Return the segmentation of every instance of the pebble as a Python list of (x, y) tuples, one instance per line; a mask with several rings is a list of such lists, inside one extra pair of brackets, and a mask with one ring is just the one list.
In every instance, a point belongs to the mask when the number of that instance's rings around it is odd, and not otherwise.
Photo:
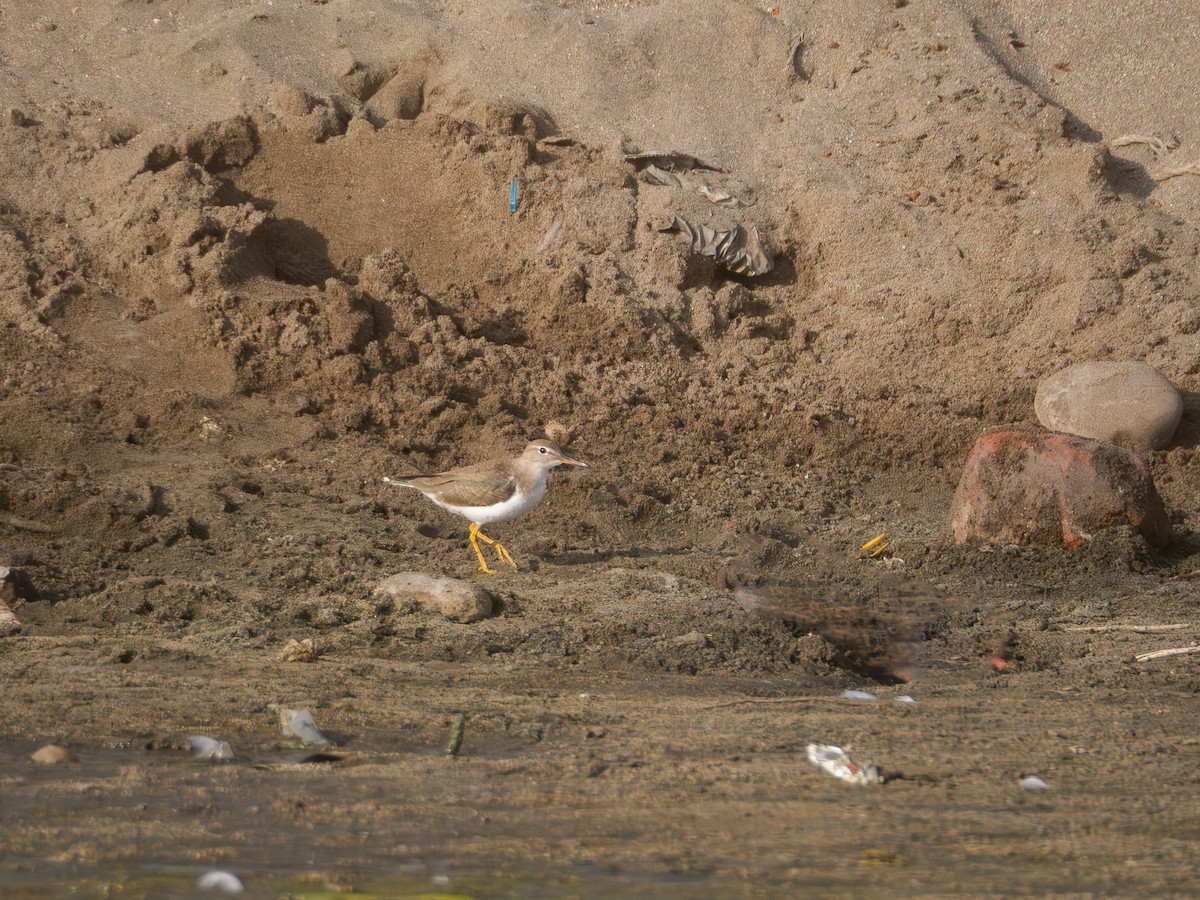
[(197, 888), (201, 890), (217, 890), (229, 893), (240, 893), (244, 891), (244, 886), (240, 879), (233, 873), (222, 870), (211, 870), (200, 877), (197, 881)]
[(60, 745), (51, 744), (42, 747), (30, 756), (33, 761), (41, 765), (57, 765), (76, 762), (77, 758), (71, 750)]
[(1023, 789), (1031, 791), (1046, 790), (1049, 786), (1044, 780), (1037, 776), (1031, 775), (1022, 778), (1019, 783)]
[(1165, 376), (1149, 365), (1134, 361), (1118, 362), (1087, 362), (1071, 366), (1044, 379), (1038, 386), (1035, 397), (1035, 412), (1039, 422), (1048, 429), (1120, 445), (1139, 452), (1168, 447), (1182, 417), (1183, 405), (1181, 393)]
[(387, 578), (375, 588), (373, 595), (378, 598), (388, 597), (394, 600), (399, 609), (410, 602), (425, 610), (436, 612), (451, 621), (467, 624), (483, 620), (492, 615), (493, 603), (491, 596), (483, 587), (463, 580), (446, 577), (435, 577), (416, 572), (403, 572)]
[(23, 626), (12, 611), (0, 600), (0, 637), (7, 637), (15, 635), (21, 632)]
[(310, 663), (315, 662), (321, 657), (321, 650), (310, 637), (301, 640), (289, 639), (283, 647), (278, 657), (282, 662), (301, 662)]
[(1130, 525), (1152, 546), (1163, 547), (1171, 540), (1171, 526), (1145, 460), (1139, 455), (1114, 445), (1085, 438), (1033, 428), (999, 428), (981, 435), (969, 454), (953, 500), (951, 522), (956, 542), (1001, 545), (1064, 545), (1072, 549), (1089, 542), (1102, 529)]

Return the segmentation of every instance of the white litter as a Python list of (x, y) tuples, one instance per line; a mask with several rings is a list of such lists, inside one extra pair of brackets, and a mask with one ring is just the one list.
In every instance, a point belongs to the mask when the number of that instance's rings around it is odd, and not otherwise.
[(218, 890), (233, 894), (244, 892), (244, 885), (238, 877), (230, 872), (222, 870), (212, 870), (201, 876), (197, 882), (197, 887), (202, 890)]
[(1030, 775), (1022, 778), (1019, 783), (1022, 788), (1026, 790), (1033, 791), (1046, 790), (1049, 786), (1044, 780), (1037, 776)]
[(807, 756), (810, 762), (830, 775), (841, 780), (862, 785), (880, 783), (882, 779), (878, 768), (871, 764), (862, 764), (855, 761), (845, 749), (835, 745), (824, 745), (811, 743), (806, 746)]
[(233, 762), (236, 758), (229, 743), (225, 741), (219, 741), (213, 738), (201, 735), (193, 735), (188, 737), (188, 744), (197, 759), (218, 762)]
[(898, 705), (907, 706), (916, 706), (917, 702), (911, 695), (901, 695), (894, 698), (894, 703)]
[(282, 707), (279, 711), (279, 720), (282, 731), (287, 736), (297, 738), (302, 744), (310, 746), (327, 747), (333, 746), (334, 742), (324, 736), (317, 727), (309, 710), (295, 710)]
[(875, 702), (878, 700), (877, 696), (869, 692), (858, 690), (846, 690), (841, 695), (841, 699), (859, 702)]

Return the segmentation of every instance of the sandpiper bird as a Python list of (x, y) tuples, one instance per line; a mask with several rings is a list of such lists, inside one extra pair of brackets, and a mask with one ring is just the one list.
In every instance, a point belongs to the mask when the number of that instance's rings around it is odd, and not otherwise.
[(515, 569), (517, 565), (504, 546), (480, 532), (481, 525), (513, 518), (531, 509), (542, 500), (549, 471), (559, 465), (587, 467), (586, 463), (574, 457), (550, 440), (537, 440), (529, 443), (519, 456), (435, 473), (383, 479), (386, 483), (416, 489), (440, 507), (465, 518), (470, 522), (469, 538), (484, 573), (494, 574), (495, 570), (489, 568), (478, 544), (479, 539), (494, 547), (499, 558)]

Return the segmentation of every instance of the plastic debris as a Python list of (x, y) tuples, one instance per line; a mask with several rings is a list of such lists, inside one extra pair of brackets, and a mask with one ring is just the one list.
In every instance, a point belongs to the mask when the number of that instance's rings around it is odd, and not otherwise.
[(743, 208), (754, 205), (753, 202), (747, 202), (727, 192), (717, 190), (706, 184), (700, 184), (696, 190), (702, 197), (715, 205), (729, 209)]
[(808, 760), (814, 765), (837, 779), (861, 785), (881, 783), (882, 779), (878, 768), (871, 764), (862, 764), (855, 761), (846, 750), (838, 746), (809, 743), (806, 748)]
[(668, 170), (659, 167), (655, 165), (649, 165), (640, 171), (644, 178), (650, 183), (673, 188), (682, 188), (684, 183), (682, 179), (676, 174)]
[(871, 558), (877, 558), (891, 551), (891, 546), (887, 539), (886, 533), (882, 533), (877, 536), (863, 545), (861, 549), (862, 553), (866, 554)]
[(1049, 786), (1044, 780), (1037, 776), (1030, 775), (1022, 778), (1019, 783), (1021, 788), (1030, 791), (1035, 791), (1046, 790)]
[(534, 250), (532, 255), (536, 256), (540, 254), (550, 247), (562, 228), (565, 221), (564, 217), (560, 215), (556, 217), (539, 243)]
[(676, 189), (692, 190), (711, 203), (729, 209), (737, 209), (754, 205), (754, 203), (745, 201), (728, 192), (719, 190), (706, 183), (694, 181), (674, 172), (652, 164), (640, 170), (643, 177), (648, 183)]
[(304, 745), (323, 747), (334, 747), (334, 742), (324, 736), (317, 727), (309, 710), (295, 710), (282, 707), (279, 711), (279, 720), (282, 731), (286, 736), (297, 738)]
[(219, 741), (211, 737), (200, 735), (192, 735), (187, 738), (189, 747), (194, 753), (195, 759), (217, 762), (230, 762), (235, 761), (236, 757), (229, 743), (225, 741)]
[(846, 690), (841, 695), (841, 699), (859, 702), (876, 702), (879, 697), (869, 692), (858, 690)]
[(510, 213), (516, 214), (518, 206), (518, 177), (514, 175), (512, 182), (509, 201), (509, 205)]
[(748, 231), (740, 225), (734, 225), (731, 229), (719, 230), (703, 224), (694, 224), (676, 215), (659, 231), (678, 231), (687, 237), (694, 252), (714, 259), (730, 271), (751, 276), (759, 276), (770, 272), (774, 267), (774, 261), (764, 248), (763, 242), (757, 228), (753, 226)]
[(197, 887), (202, 890), (217, 890), (233, 894), (244, 892), (244, 886), (240, 879), (233, 873), (223, 870), (212, 870), (201, 876), (197, 881)]
[(651, 166), (671, 172), (684, 172), (698, 169), (719, 172), (723, 170), (703, 162), (697, 158), (688, 154), (669, 151), (646, 151), (642, 152), (624, 154), (624, 159), (634, 165), (640, 171)]

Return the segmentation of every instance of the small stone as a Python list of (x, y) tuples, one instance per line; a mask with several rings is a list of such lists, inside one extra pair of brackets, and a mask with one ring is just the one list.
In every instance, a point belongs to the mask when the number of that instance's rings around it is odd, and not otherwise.
[(558, 421), (552, 421), (546, 425), (544, 430), (546, 437), (564, 447), (569, 446), (572, 436), (572, 429), (568, 426)]
[(41, 765), (58, 765), (75, 762), (77, 758), (71, 750), (63, 746), (51, 744), (41, 748), (30, 756), (33, 761)]
[(1035, 412), (1040, 423), (1048, 429), (1120, 445), (1139, 452), (1168, 446), (1182, 417), (1183, 403), (1180, 391), (1164, 376), (1151, 366), (1135, 361), (1119, 362), (1088, 362), (1071, 366), (1044, 379), (1036, 389)]
[(18, 108), (10, 107), (5, 110), (3, 116), (3, 125), (10, 127), (23, 127), (29, 125), (29, 120), (23, 111)]
[(322, 653), (311, 638), (306, 638), (301, 640), (289, 639), (283, 647), (278, 658), (285, 662), (304, 662), (309, 663), (317, 661)]
[(1171, 539), (1171, 526), (1144, 459), (1118, 446), (1071, 435), (1031, 428), (999, 429), (981, 435), (968, 456), (952, 505), (952, 525), (957, 543), (982, 543), (999, 545), (1064, 544), (1071, 549), (1091, 541), (1097, 532), (1107, 528), (1130, 526), (1155, 547), (1164, 547)]
[(290, 411), (293, 416), (299, 416), (311, 413), (315, 411), (314, 404), (311, 397), (305, 394), (299, 394), (292, 398), (290, 405)]
[(19, 633), (22, 629), (22, 625), (7, 604), (18, 597), (17, 584), (19, 577), (12, 568), (5, 566), (0, 566), (0, 637), (6, 637)]
[(200, 877), (197, 881), (197, 888), (201, 890), (212, 890), (235, 894), (244, 892), (244, 886), (240, 879), (233, 873), (223, 870), (211, 870)]
[(34, 30), (39, 33), (49, 33), (55, 31), (57, 27), (57, 25), (53, 23), (44, 21), (40, 21), (33, 26)]
[(486, 590), (478, 585), (458, 579), (443, 577), (435, 577), (415, 572), (405, 572), (387, 578), (376, 587), (373, 593), (374, 598), (390, 597), (401, 607), (407, 602), (415, 602), (420, 609), (436, 612), (451, 621), (467, 624), (479, 621), (491, 616), (493, 608), (492, 598)]

